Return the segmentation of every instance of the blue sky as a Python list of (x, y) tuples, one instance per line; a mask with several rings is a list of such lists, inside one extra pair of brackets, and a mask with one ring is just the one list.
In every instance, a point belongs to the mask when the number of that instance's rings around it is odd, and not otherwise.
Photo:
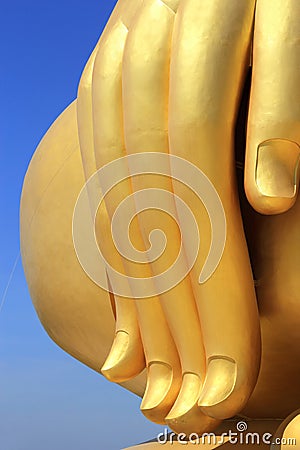
[[(154, 437), (162, 428), (149, 423), (139, 411), (139, 399), (123, 389), (110, 383), (60, 350), (47, 336), (37, 318), (30, 300), (21, 264), (19, 259), (0, 316), (0, 450), (117, 450)], [(115, 4), (115, 0), (2, 0), (0, 17), (1, 47), (0, 165), (1, 169), (0, 182), (0, 298), (4, 291), (19, 250), (19, 229), (18, 221), (20, 193), (25, 172), (36, 146), (53, 121), (75, 97), (80, 74)]]

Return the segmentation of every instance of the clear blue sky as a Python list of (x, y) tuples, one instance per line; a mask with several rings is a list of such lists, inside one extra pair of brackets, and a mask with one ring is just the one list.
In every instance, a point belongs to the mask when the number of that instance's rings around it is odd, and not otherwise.
[[(0, 316), (0, 450), (116, 450), (154, 437), (162, 428), (149, 423), (139, 411), (139, 399), (123, 389), (110, 383), (63, 352), (49, 339), (39, 323), (30, 300), (20, 260), (7, 293), (6, 301)], [(29, 162), (38, 143), (55, 118), (75, 97), (80, 74), (115, 4), (115, 0), (2, 0), (1, 5), (0, 23), (1, 41), (1, 57), (0, 156), (1, 173), (0, 178), (0, 298), (5, 288), (14, 262), (19, 250), (19, 233), (18, 224), (19, 204), (22, 182)]]

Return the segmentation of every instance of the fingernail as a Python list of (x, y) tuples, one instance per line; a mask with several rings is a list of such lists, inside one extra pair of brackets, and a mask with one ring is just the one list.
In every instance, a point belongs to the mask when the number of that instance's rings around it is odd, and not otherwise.
[(177, 433), (184, 433), (188, 435), (194, 434), (201, 435), (205, 432), (212, 432), (221, 422), (204, 414), (198, 406), (198, 399), (201, 392), (202, 384), (200, 377), (196, 374), (192, 373), (185, 373), (183, 376), (183, 380), (181, 389), (177, 399), (173, 407), (165, 419), (168, 426)]
[(166, 420), (171, 421), (175, 419), (177, 420), (183, 416), (191, 410), (197, 403), (201, 390), (202, 384), (200, 378), (197, 374), (191, 373), (185, 373), (183, 377), (182, 385), (177, 399), (172, 409), (166, 418)]
[(169, 395), (172, 387), (173, 377), (173, 372), (172, 367), (165, 363), (161, 362), (151, 362), (148, 368), (146, 389), (140, 408), (144, 415), (151, 420), (155, 422), (162, 423), (165, 417), (169, 411), (172, 405), (170, 402)]
[(272, 139), (263, 142), (258, 146), (255, 178), (258, 189), (262, 195), (270, 197), (292, 198), (296, 195), (298, 182), (298, 173), (300, 152), (300, 148), (298, 144), (292, 141), (285, 139)]
[(145, 363), (142, 348), (135, 340), (130, 338), (129, 334), (125, 331), (122, 330), (117, 332), (110, 352), (100, 372), (109, 380), (115, 382), (123, 382), (139, 374), (145, 366)]
[(209, 407), (217, 405), (227, 399), (230, 395), (235, 387), (237, 375), (237, 365), (233, 360), (217, 357), (218, 358), (211, 359), (209, 363), (205, 382), (198, 404), (201, 407)]

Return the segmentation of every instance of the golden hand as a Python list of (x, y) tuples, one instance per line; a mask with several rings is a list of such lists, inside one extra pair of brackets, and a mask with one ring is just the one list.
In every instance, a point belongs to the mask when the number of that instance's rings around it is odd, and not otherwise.
[[(161, 152), (183, 157), (201, 169), (214, 184), (222, 200), (227, 219), (228, 233), (224, 255), (216, 272), (205, 284), (199, 285), (198, 279), (210, 239), (210, 228), (202, 207), (196, 203), (192, 195), (167, 177), (159, 179), (155, 176), (140, 177), (120, 183), (105, 199), (105, 206), (111, 221), (116, 207), (133, 192), (150, 187), (160, 188), (176, 194), (191, 206), (204, 239), (204, 245), (189, 276), (159, 297), (135, 301), (148, 371), (147, 387), (141, 407), (145, 415), (155, 421), (165, 421), (177, 431), (205, 431), (216, 426), (217, 420), (232, 416), (242, 409), (256, 384), (260, 355), (259, 324), (251, 271), (244, 239), (234, 179), (233, 150), (234, 124), (243, 83), (248, 64), (255, 2), (223, 1), (185, 1), (168, 5), (156, 0), (141, 3), (125, 1), (119, 3), (86, 68), (79, 87), (78, 102), (79, 133), (84, 166), (93, 160), (97, 169), (126, 154), (145, 152)], [(138, 267), (139, 275), (148, 278), (161, 272), (174, 258), (180, 238), (178, 227), (168, 221), (167, 216), (144, 213), (133, 225), (133, 244), (140, 249), (146, 249), (149, 234), (157, 225), (169, 231), (168, 239), (174, 244), (166, 257)], [(118, 318), (116, 340), (102, 372), (110, 379), (118, 381), (126, 378), (120, 367), (120, 358), (132, 367), (134, 376), (137, 366), (133, 342), (139, 347), (137, 335), (119, 327)], [(107, 245), (106, 225), (99, 220), (99, 242), (103, 249)], [(118, 267), (122, 265), (125, 274), (134, 276), (133, 269), (124, 257)], [(132, 301), (122, 300), (131, 310), (124, 317), (132, 317)], [(167, 209), (176, 209), (172, 200)], [(132, 298), (138, 297), (132, 287)], [(95, 138), (90, 143), (86, 134)]]

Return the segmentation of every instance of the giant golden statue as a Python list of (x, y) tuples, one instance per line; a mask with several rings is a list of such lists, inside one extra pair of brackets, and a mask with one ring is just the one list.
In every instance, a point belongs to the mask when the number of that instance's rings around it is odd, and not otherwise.
[[(300, 131), (300, 0), (119, 0), (107, 25), (82, 74), (76, 99), (52, 125), (34, 155), (24, 182), (21, 210), (22, 257), (31, 296), (40, 319), (51, 338), (66, 351), (110, 380), (119, 383), (142, 397), (141, 410), (152, 421), (166, 424), (177, 433), (199, 434), (226, 427), (226, 419), (238, 416), (261, 423), (267, 418), (273, 432), (281, 421), (300, 407), (300, 203), (297, 199)], [(245, 163), (238, 161), (239, 168), (245, 167), (245, 190), (252, 210), (236, 180), (236, 148), (244, 150), (243, 133), (247, 124)], [(86, 240), (86, 222), (94, 223), (96, 238), (103, 261), (92, 254), (92, 244)], [(288, 430), (300, 440), (300, 420), (295, 413)], [(206, 189), (209, 206), (197, 198), (197, 187)], [(76, 208), (81, 194), (89, 199), (86, 210)], [(246, 77), (251, 65), (252, 72), (248, 105)]]

